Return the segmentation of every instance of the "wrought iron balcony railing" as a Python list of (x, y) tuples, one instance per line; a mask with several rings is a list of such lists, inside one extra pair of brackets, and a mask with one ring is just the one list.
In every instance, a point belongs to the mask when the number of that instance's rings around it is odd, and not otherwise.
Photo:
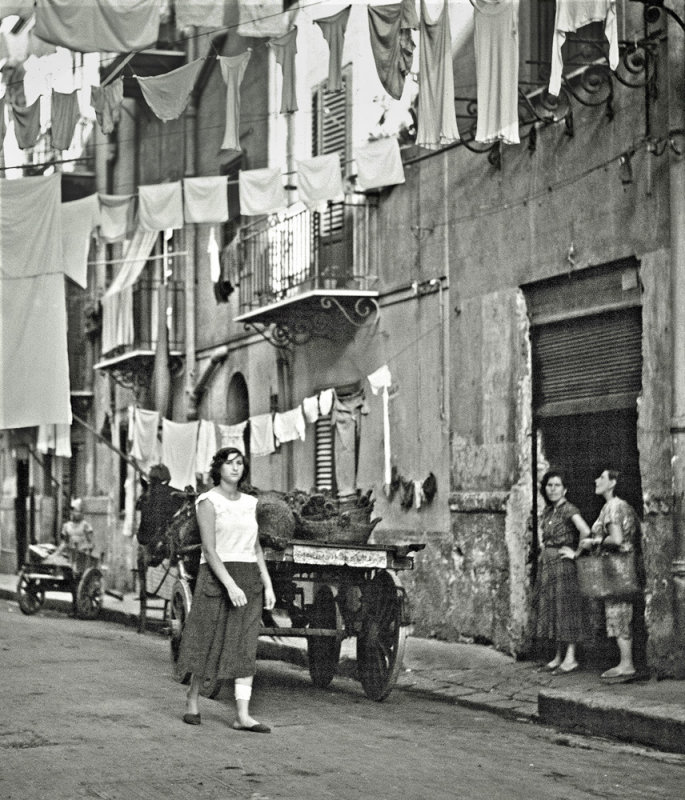
[(299, 209), (261, 221), (242, 230), (240, 235), (239, 304), (241, 313), (270, 305), (315, 289), (340, 290), (367, 290), (375, 277), (369, 274), (370, 235), (372, 224), (372, 208), (367, 201), (360, 205), (342, 202), (329, 204), (323, 213)]

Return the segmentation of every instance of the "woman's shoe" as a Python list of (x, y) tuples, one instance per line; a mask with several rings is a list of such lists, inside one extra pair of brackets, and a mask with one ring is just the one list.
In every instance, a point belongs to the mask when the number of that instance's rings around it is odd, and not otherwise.
[(191, 725), (201, 725), (201, 717), (200, 713), (196, 714), (185, 713), (183, 716), (184, 723)]
[(580, 664), (576, 663), (570, 667), (565, 668), (562, 664), (551, 673), (555, 676), (562, 675), (566, 675), (570, 674), (579, 670), (579, 665)]

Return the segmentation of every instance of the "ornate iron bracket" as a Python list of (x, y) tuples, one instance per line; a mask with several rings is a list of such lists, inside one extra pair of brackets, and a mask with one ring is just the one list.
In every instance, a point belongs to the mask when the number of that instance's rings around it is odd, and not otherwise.
[[(374, 325), (378, 324), (380, 317), (380, 307), (375, 297), (358, 297), (352, 306), (346, 308), (337, 296), (326, 295), (319, 298), (320, 308), (291, 309), (288, 315), (279, 320), (270, 322), (250, 321), (243, 322), (245, 330), (257, 332), (266, 342), (279, 349), (289, 349), (306, 344), (313, 338), (327, 339), (333, 341), (342, 339), (349, 335), (350, 328), (359, 329), (373, 320)], [(343, 317), (344, 323), (340, 324), (339, 316), (330, 313), (336, 309)]]
[(649, 24), (655, 24), (659, 19), (662, 11), (669, 15), (685, 32), (685, 21), (674, 11), (665, 5), (663, 0), (631, 0), (631, 2), (637, 2), (641, 3), (645, 6), (644, 11), (644, 15), (645, 21)]

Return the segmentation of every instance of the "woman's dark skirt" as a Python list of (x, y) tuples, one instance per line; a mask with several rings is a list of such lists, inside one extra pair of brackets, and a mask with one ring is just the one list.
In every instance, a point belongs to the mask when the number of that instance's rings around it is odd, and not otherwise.
[(581, 641), (583, 634), (582, 608), (575, 561), (560, 557), (558, 548), (547, 548), (543, 550), (540, 573), (534, 599), (534, 607), (536, 614), (535, 630), (537, 638), (550, 640), (559, 643), (563, 642), (568, 643)]
[(257, 645), (263, 605), (263, 587), (257, 563), (226, 562), (225, 566), (233, 579), (245, 593), (248, 601), (246, 606), (238, 607), (233, 606), (224, 587), (216, 578), (207, 563), (200, 566), (190, 611), (183, 628), (178, 666), (182, 672), (191, 672), (203, 679), (229, 679), (255, 675)]

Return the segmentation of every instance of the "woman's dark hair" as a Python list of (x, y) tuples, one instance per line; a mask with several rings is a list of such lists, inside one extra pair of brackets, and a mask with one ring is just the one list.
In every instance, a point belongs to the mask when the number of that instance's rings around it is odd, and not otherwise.
[(615, 485), (613, 491), (614, 496), (621, 496), (622, 492), (621, 491), (623, 486), (622, 475), (619, 471), (612, 468), (613, 467), (604, 466), (599, 473), (600, 475), (604, 472), (608, 473), (607, 474), (609, 479), (615, 481)]
[(238, 483), (238, 489), (242, 488), (243, 484), (247, 482), (249, 474), (249, 462), (247, 458), (238, 448), (230, 447), (223, 447), (218, 450), (213, 457), (211, 462), (209, 474), (214, 486), (219, 485), (221, 477), (221, 466), (232, 456), (239, 456), (243, 461), (244, 466), (243, 473)]
[(551, 505), (551, 502), (547, 496), (546, 489), (547, 484), (551, 478), (555, 477), (560, 479), (564, 488), (567, 488), (567, 482), (564, 473), (559, 470), (553, 469), (549, 469), (543, 476), (540, 483), (540, 487), (541, 493), (546, 505)]

